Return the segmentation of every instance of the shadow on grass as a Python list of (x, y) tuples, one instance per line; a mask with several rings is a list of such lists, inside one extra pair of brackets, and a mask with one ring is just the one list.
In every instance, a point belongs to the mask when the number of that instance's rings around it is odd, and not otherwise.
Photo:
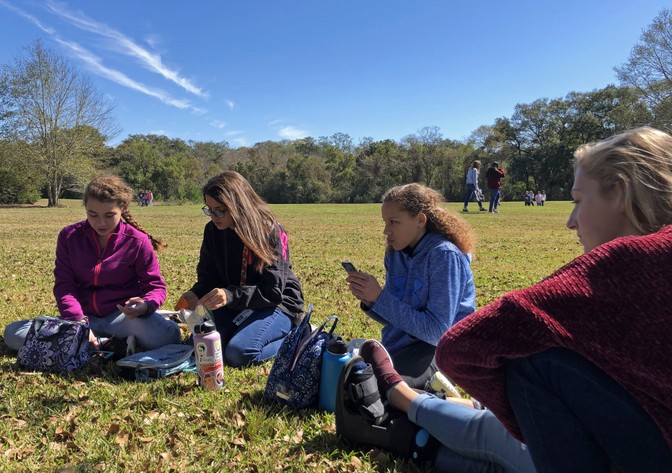
[[(306, 454), (333, 456), (337, 459), (354, 456), (369, 462), (376, 471), (413, 472), (420, 472), (433, 471), (429, 465), (419, 465), (406, 458), (372, 447), (356, 445), (337, 435), (333, 424), (315, 435), (305, 436), (302, 441), (289, 449), (290, 454), (299, 457)], [(303, 424), (312, 417), (324, 414), (314, 408), (298, 410), (294, 410), (266, 400), (263, 395), (264, 391), (261, 389), (250, 392), (241, 392), (236, 408), (239, 411), (254, 409), (260, 411), (268, 418), (279, 417), (290, 419), (294, 419)]]
[(351, 443), (332, 432), (325, 431), (308, 439), (304, 439), (302, 443), (290, 449), (291, 454), (299, 455), (302, 453), (323, 455), (327, 452), (332, 452), (339, 456), (356, 457), (367, 460), (376, 471), (413, 472), (422, 472), (433, 471), (431, 464), (417, 464), (411, 460), (374, 447), (358, 446)]
[[(54, 376), (63, 380), (87, 382), (93, 379), (101, 379), (111, 384), (126, 384), (151, 383), (151, 380), (145, 382), (126, 378), (121, 375), (121, 371), (114, 361), (106, 360), (95, 357), (83, 369), (70, 373), (42, 373), (45, 375)], [(0, 336), (0, 373), (18, 375), (38, 374), (39, 372), (30, 371), (23, 368), (18, 364), (17, 358), (17, 352), (13, 351), (4, 343), (4, 339)], [(169, 394), (183, 394), (191, 389), (185, 387), (182, 389), (177, 385), (168, 387), (173, 391)]]

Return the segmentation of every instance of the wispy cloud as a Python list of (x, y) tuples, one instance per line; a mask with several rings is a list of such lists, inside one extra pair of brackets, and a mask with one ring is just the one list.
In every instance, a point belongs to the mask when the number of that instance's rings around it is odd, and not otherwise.
[(233, 140), (231, 140), (235, 143), (240, 146), (245, 146), (249, 143), (248, 142), (245, 138), (237, 138)]
[(38, 19), (34, 16), (2, 0), (0, 0), (0, 5), (29, 20), (40, 29), (51, 36), (55, 41), (67, 49), (80, 60), (85, 63), (91, 72), (126, 87), (155, 98), (168, 105), (181, 109), (189, 109), (196, 113), (200, 114), (205, 113), (205, 110), (194, 106), (188, 100), (182, 99), (176, 99), (166, 92), (159, 89), (150, 87), (131, 78), (122, 72), (108, 67), (103, 64), (102, 59), (77, 43), (62, 38), (54, 28), (45, 25)]
[(291, 126), (287, 126), (282, 128), (278, 131), (278, 135), (283, 138), (292, 140), (304, 138), (309, 135), (306, 130), (299, 129), (295, 127)]
[(216, 128), (222, 129), (226, 127), (226, 122), (219, 120), (212, 120), (210, 123), (210, 125)]
[(48, 9), (82, 30), (102, 36), (112, 40), (112, 46), (116, 51), (135, 58), (148, 69), (175, 83), (187, 91), (203, 98), (207, 98), (207, 94), (189, 80), (181, 76), (179, 72), (168, 67), (164, 64), (160, 55), (147, 50), (122, 33), (103, 23), (94, 20), (81, 13), (71, 12), (63, 6), (50, 1), (46, 5)]
[(284, 121), (281, 119), (273, 119), (268, 122), (269, 126), (275, 126), (280, 124)]
[(78, 44), (61, 38), (57, 35), (52, 35), (55, 41), (67, 48), (89, 67), (91, 71), (97, 74), (121, 85), (127, 87), (155, 98), (168, 105), (181, 109), (190, 109), (198, 113), (202, 113), (202, 109), (195, 107), (187, 99), (176, 99), (160, 89), (152, 88), (132, 79), (122, 72), (108, 67), (103, 64), (100, 58)]
[(223, 134), (228, 137), (236, 136), (240, 135), (244, 133), (244, 131), (236, 130), (232, 130), (225, 133)]
[(235, 102), (231, 100), (226, 100), (226, 103), (230, 110), (233, 110), (235, 107)]
[(17, 14), (27, 19), (35, 24), (39, 28), (45, 32), (51, 35), (57, 33), (53, 28), (43, 25), (37, 18), (30, 14), (8, 3), (3, 0), (0, 0), (0, 5)]
[(150, 34), (146, 35), (144, 39), (147, 44), (153, 48), (157, 48), (160, 43), (161, 43), (160, 39), (158, 35)]

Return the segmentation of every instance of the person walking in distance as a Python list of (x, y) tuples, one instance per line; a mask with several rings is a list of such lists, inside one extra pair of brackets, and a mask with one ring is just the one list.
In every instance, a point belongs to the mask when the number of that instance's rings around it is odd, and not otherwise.
[(486, 178), (490, 196), (489, 213), (498, 212), (497, 207), (499, 206), (499, 202), (501, 195), (501, 181), (505, 174), (505, 170), (499, 168), (499, 163), (494, 161), (486, 173)]
[(480, 190), (478, 184), (478, 174), (482, 163), (476, 159), (473, 163), (471, 168), (467, 171), (466, 178), (466, 191), (463, 212), (468, 212), (468, 204), (472, 197), (475, 196), (480, 209), (480, 211), (486, 211), (482, 204), (482, 199), (479, 198)]

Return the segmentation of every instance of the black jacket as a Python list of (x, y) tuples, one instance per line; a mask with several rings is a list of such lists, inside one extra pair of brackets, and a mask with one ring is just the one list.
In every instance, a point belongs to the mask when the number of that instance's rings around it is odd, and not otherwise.
[(271, 265), (265, 265), (259, 273), (254, 267), (259, 260), (254, 254), (252, 263), (248, 265), (246, 285), (241, 285), (242, 254), (244, 246), (242, 241), (233, 229), (219, 230), (210, 222), (205, 226), (197, 272), (198, 282), (190, 289), (200, 298), (213, 289), (218, 288), (225, 289), (227, 296), (226, 308), (235, 311), (241, 311), (245, 309), (257, 309), (269, 307), (276, 307), (296, 322), (302, 318), (304, 302), (300, 283), (292, 270), (286, 234), (280, 225), (276, 226), (276, 231), (272, 237), (272, 243), (275, 247), (277, 258)]

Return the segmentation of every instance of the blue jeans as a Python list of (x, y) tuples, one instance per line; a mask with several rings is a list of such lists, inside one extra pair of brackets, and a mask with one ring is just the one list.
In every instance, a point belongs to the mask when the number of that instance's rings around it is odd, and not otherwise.
[(408, 414), (409, 420), (424, 428), (442, 444), (436, 454), (435, 465), (437, 471), (479, 473), (534, 473), (535, 469), (527, 447), (510, 435), (496, 417), (489, 410), (479, 410), (440, 399), (428, 394), (421, 394), (412, 401)]
[[(221, 336), (224, 349), (224, 362), (230, 366), (237, 367), (260, 363), (275, 356), (281, 344), (292, 327), (292, 319), (275, 307), (254, 310), (248, 309), (241, 312), (237, 312), (224, 308), (214, 311), (214, 318), (217, 329)], [(236, 317), (241, 316), (245, 320), (235, 321)]]
[[(472, 184), (467, 184), (467, 186), (464, 204), (464, 207), (466, 210), (471, 199), (474, 195), (475, 194), (476, 186)], [(482, 204), (478, 199), (477, 202), (480, 208), (482, 208)]]
[[(178, 344), (182, 341), (180, 329), (176, 323), (165, 318), (156, 312), (146, 317), (130, 318), (125, 317), (119, 310), (105, 317), (88, 317), (89, 325), (95, 336), (100, 337), (110, 337), (125, 338), (131, 335), (135, 335), (137, 343), (142, 349), (149, 350), (161, 347), (168, 344)], [(11, 323), (5, 327), (4, 337), (6, 345), (17, 352), (21, 348), (32, 323), (32, 318)]]
[(649, 415), (622, 386), (596, 366), (574, 352), (566, 349), (554, 348), (529, 357), (508, 361), (506, 367), (507, 394), (538, 472), (611, 472), (613, 467), (620, 473), (646, 472), (672, 472), (672, 453), (661, 432)]
[(491, 212), (497, 209), (499, 202), (501, 194), (501, 193), (500, 189), (489, 189), (490, 195), (489, 211)]

